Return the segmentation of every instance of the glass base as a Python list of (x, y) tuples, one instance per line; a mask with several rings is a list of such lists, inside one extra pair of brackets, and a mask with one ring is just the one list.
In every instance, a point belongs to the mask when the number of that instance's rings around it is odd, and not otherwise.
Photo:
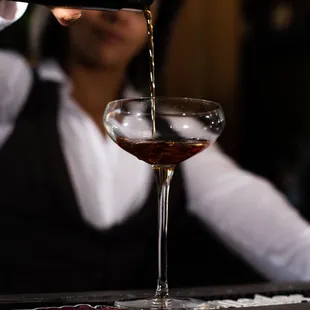
[(155, 298), (151, 299), (129, 300), (116, 301), (115, 304), (116, 307), (124, 309), (137, 309), (141, 310), (146, 309), (152, 309), (156, 310), (161, 309), (161, 310), (178, 309), (215, 309), (211, 305), (206, 302), (195, 299), (191, 299), (189, 298), (185, 299), (165, 298)]

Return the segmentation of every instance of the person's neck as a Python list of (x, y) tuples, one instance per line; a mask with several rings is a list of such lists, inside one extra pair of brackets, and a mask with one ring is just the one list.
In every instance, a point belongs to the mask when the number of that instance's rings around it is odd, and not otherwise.
[(98, 70), (75, 64), (70, 67), (70, 75), (73, 85), (73, 91), (72, 95), (77, 102), (90, 116), (104, 133), (102, 122), (102, 118), (106, 105), (111, 101), (117, 99), (124, 82), (124, 71), (118, 71)]

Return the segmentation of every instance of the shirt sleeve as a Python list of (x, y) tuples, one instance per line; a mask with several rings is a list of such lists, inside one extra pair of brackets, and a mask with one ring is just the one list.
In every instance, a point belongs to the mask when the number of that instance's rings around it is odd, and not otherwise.
[(32, 70), (25, 58), (15, 53), (3, 50), (0, 50), (0, 127), (0, 149), (12, 132), (15, 127), (15, 122), (29, 95), (33, 81)]
[(2, 30), (15, 22), (23, 16), (27, 8), (28, 4), (28, 3), (21, 2), (17, 2), (2, 0), (0, 0), (0, 30)]
[(183, 164), (189, 202), (189, 210), (195, 214), (230, 248), (245, 259), (258, 271), (271, 280), (280, 281), (310, 281), (310, 227), (308, 222), (303, 219), (297, 211), (279, 191), (264, 179), (243, 170), (217, 147), (216, 145), (190, 159)]

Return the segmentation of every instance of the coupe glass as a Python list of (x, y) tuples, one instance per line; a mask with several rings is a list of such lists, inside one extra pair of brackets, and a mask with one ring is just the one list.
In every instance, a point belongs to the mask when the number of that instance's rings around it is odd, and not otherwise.
[(167, 270), (167, 239), (168, 217), (168, 205), (169, 189), (175, 166), (183, 161), (208, 148), (219, 136), (224, 128), (225, 120), (221, 106), (214, 102), (200, 99), (182, 98), (157, 97), (151, 98), (122, 99), (110, 102), (106, 108), (103, 119), (104, 126), (110, 138), (124, 150), (151, 165), (155, 175), (158, 191), (158, 276), (156, 292), (154, 298), (141, 300), (124, 300), (115, 302), (117, 307), (129, 309), (189, 309), (205, 307), (206, 302), (190, 299), (175, 299), (170, 297), (168, 289)]

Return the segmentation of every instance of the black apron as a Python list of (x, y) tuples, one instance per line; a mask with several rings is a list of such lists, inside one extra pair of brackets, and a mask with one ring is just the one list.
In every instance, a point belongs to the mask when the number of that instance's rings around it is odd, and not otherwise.
[[(0, 207), (1, 211), (0, 222), (0, 293), (27, 293), (77, 291), (126, 289), (155, 289), (157, 273), (157, 208), (156, 187), (154, 183), (144, 206), (121, 224), (104, 231), (96, 230), (83, 221), (71, 182), (61, 147), (57, 121), (59, 106), (59, 85), (53, 82), (41, 81), (35, 76), (35, 81), (29, 98), (18, 118), (15, 129), (2, 148), (0, 154), (0, 190)], [(169, 281), (171, 287), (200, 286), (239, 283), (256, 282), (261, 279), (256, 273), (218, 241), (197, 218), (188, 213), (186, 207), (186, 198), (181, 169), (176, 169), (170, 192), (169, 221)]]

